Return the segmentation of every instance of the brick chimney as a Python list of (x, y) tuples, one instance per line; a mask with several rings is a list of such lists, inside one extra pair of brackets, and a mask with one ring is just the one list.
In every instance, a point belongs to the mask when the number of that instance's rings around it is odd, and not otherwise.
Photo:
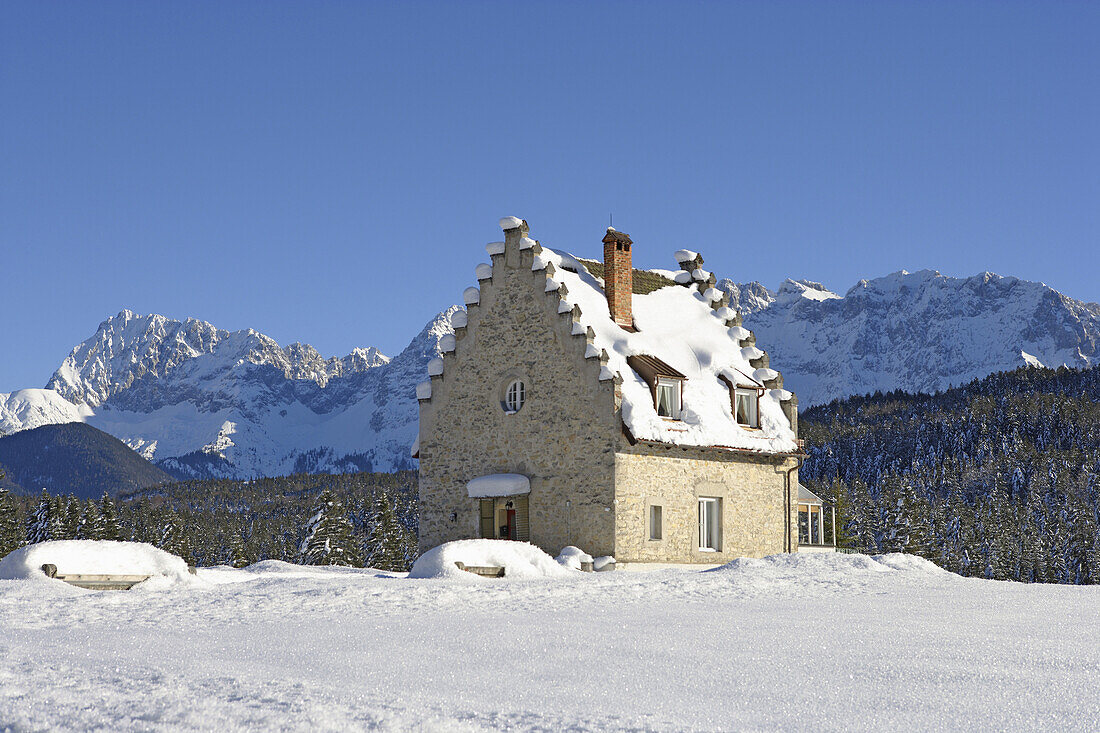
[(632, 241), (626, 233), (619, 232), (609, 227), (603, 241), (604, 245), (604, 287), (611, 316), (615, 323), (629, 330), (633, 330), (632, 306), (632, 260), (631, 249)]

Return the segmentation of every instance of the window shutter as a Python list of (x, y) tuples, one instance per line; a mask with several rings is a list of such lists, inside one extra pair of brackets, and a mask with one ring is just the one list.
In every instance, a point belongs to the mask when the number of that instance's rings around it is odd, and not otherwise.
[(516, 541), (530, 542), (529, 519), (529, 498), (526, 494), (515, 498), (514, 503), (516, 514)]
[(495, 529), (494, 525), (495, 519), (495, 503), (493, 499), (480, 499), (480, 522), (481, 538), (495, 538)]

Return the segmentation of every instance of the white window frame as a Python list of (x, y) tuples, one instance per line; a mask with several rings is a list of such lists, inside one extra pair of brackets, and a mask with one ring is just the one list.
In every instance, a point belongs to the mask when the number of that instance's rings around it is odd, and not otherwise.
[(651, 541), (663, 541), (663, 509), (662, 505), (652, 504), (648, 508), (648, 528), (649, 526), (648, 539)]
[[(754, 428), (759, 428), (759, 394), (757, 390), (753, 389), (736, 388), (734, 398), (734, 418), (737, 423), (743, 427)], [(751, 407), (751, 412), (748, 423), (742, 423), (738, 418), (737, 402), (743, 397), (747, 398)]]
[(721, 499), (716, 497), (698, 497), (698, 551), (703, 552), (721, 552)]
[[(654, 405), (659, 417), (675, 420), (679, 420), (681, 415), (682, 407), (682, 380), (674, 378), (662, 377), (658, 377), (655, 387)], [(660, 415), (660, 396), (662, 387), (673, 387), (673, 402), (671, 406), (671, 415)]]
[[(798, 541), (800, 545), (819, 546), (825, 545), (824, 532), (824, 508), (821, 504), (806, 503), (798, 503), (798, 514), (797, 527)], [(803, 515), (805, 515), (806, 528), (805, 541), (803, 538)], [(833, 534), (835, 545), (835, 524)]]
[(514, 414), (520, 410), (524, 405), (526, 401), (526, 386), (523, 380), (519, 379), (513, 379), (506, 387), (504, 393), (504, 401), (503, 406), (506, 414)]

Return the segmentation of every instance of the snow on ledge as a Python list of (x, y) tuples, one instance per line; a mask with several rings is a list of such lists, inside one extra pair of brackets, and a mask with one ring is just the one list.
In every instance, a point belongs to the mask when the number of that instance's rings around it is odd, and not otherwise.
[(452, 334), (447, 334), (439, 339), (439, 347), (442, 352), (447, 353), (455, 351), (456, 347), (456, 337)]
[(674, 255), (677, 262), (681, 263), (695, 261), (698, 257), (698, 253), (687, 249), (676, 250)]
[(468, 324), (468, 313), (464, 310), (457, 310), (451, 316), (450, 320), (453, 328), (465, 328)]
[(530, 482), (528, 477), (521, 474), (505, 473), (503, 474), (492, 474), (475, 478), (467, 483), (468, 496), (472, 498), (492, 498), (530, 494)]
[(485, 249), (490, 256), (495, 255), (504, 254), (505, 250), (505, 242), (491, 242), (486, 244)]
[(422, 381), (416, 385), (416, 393), (417, 399), (422, 400), (430, 399), (432, 395), (432, 387), (430, 381)]
[(464, 303), (467, 305), (475, 305), (479, 303), (480, 299), (480, 290), (476, 287), (471, 286), (465, 289), (463, 293)]
[(493, 275), (493, 268), (491, 264), (485, 263), (479, 263), (475, 269), (475, 273), (476, 279), (480, 281), (483, 280), (491, 279)]
[(507, 230), (516, 228), (522, 225), (522, 221), (520, 218), (513, 216), (507, 216), (499, 219), (499, 225), (502, 230)]
[(438, 376), (443, 374), (444, 370), (444, 364), (443, 359), (439, 357), (436, 357), (428, 362), (427, 371), (429, 376)]

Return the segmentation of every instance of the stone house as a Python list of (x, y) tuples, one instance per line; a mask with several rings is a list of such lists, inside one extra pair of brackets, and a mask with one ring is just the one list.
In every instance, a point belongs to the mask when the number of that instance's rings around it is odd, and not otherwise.
[(505, 240), (487, 245), (491, 261), (476, 266), (477, 285), (464, 291), (465, 309), (453, 314), (454, 335), (441, 340), (442, 356), (428, 364), (429, 380), (417, 385), (421, 429), (414, 451), (419, 459), (420, 541), (422, 551), (451, 540), (485, 537), (529, 541), (553, 555), (569, 544), (623, 562), (712, 563), (798, 550), (798, 469), (804, 454), (797, 436), (797, 402), (728, 301), (696, 252), (676, 251), (678, 270), (634, 270), (631, 237), (609, 228), (603, 238), (603, 261), (581, 259), (529, 239), (527, 222), (510, 216), (500, 221)]

